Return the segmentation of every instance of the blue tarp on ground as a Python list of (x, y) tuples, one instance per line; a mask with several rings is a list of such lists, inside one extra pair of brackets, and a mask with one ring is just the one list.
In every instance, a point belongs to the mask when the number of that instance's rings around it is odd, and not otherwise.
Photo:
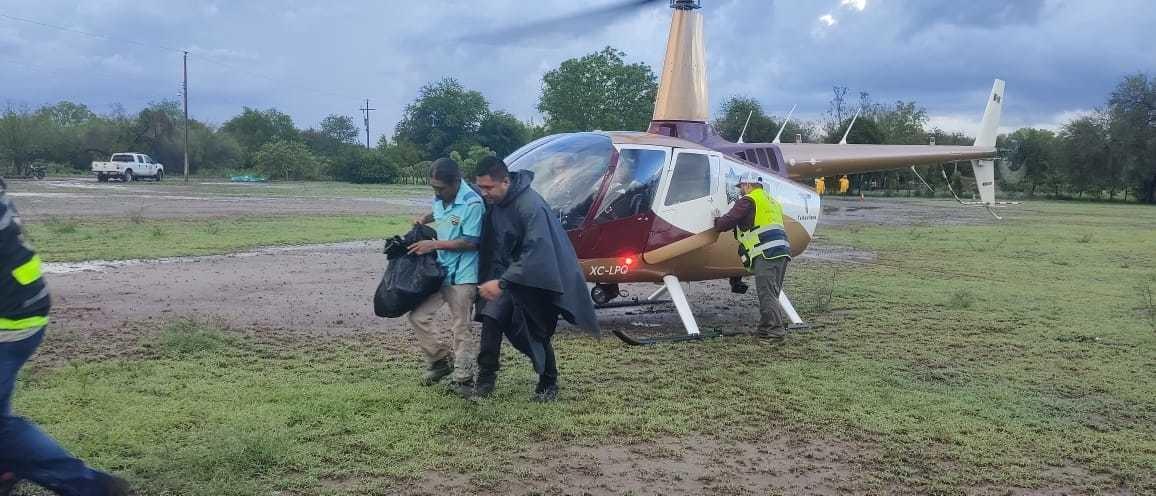
[(267, 178), (251, 175), (241, 175), (239, 176), (232, 176), (230, 179), (231, 182), (266, 182)]

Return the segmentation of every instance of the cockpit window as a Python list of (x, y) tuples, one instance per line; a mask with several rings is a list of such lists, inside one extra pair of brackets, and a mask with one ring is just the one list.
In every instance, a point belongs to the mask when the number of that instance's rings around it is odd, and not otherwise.
[(511, 154), (511, 162), (507, 164), (511, 170), (524, 170), (533, 171), (535, 176), (532, 186), (545, 200), (559, 218), (564, 229), (569, 230), (580, 227), (590, 210), (607, 171), (614, 150), (610, 138), (604, 135), (591, 133), (580, 133), (560, 136), (521, 154)]
[(602, 223), (637, 215), (650, 209), (662, 170), (666, 162), (667, 152), (660, 150), (623, 148), (620, 152), (618, 161), (595, 221)]
[(705, 197), (710, 194), (711, 175), (709, 159), (707, 155), (697, 153), (683, 152), (678, 157), (670, 182), (665, 202), (666, 207)]

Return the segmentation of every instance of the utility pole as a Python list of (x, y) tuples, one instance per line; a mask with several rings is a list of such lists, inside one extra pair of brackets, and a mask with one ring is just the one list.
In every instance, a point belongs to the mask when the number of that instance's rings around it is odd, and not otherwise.
[(369, 99), (365, 99), (365, 107), (360, 109), (364, 115), (364, 124), (366, 132), (366, 149), (371, 148), (370, 141), (370, 129), (369, 125), (370, 121), (370, 111), (377, 110), (369, 107)]
[(188, 51), (184, 51), (183, 64), (183, 82), (182, 91), (184, 107), (184, 179), (186, 183), (188, 182), (189, 166), (189, 155), (188, 150), (189, 146), (188, 133), (189, 127), (188, 104), (188, 84), (187, 61)]

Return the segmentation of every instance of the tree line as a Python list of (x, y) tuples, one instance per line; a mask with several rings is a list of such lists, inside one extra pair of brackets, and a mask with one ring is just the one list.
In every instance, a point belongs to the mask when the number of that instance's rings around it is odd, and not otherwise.
[[(416, 99), (408, 105), (392, 136), (384, 136), (370, 149), (359, 144), (360, 129), (350, 115), (330, 114), (316, 128), (299, 129), (290, 116), (276, 109), (243, 108), (241, 113), (218, 125), (193, 119), (189, 121), (189, 167), (192, 174), (260, 174), (280, 180), (327, 179), (365, 183), (426, 182), (428, 162), (449, 155), (470, 170), (485, 155), (507, 155), (531, 140), (552, 133), (597, 129), (646, 129), (657, 88), (657, 77), (646, 64), (624, 62), (625, 53), (608, 47), (598, 52), (566, 61), (544, 75), (538, 109), (546, 117), (543, 124), (526, 123), (507, 112), (493, 108), (480, 92), (468, 89), (451, 77), (422, 86)], [(36, 108), (8, 105), (0, 115), (0, 174), (26, 176), (31, 166), (47, 166), (52, 173), (86, 172), (93, 160), (107, 160), (112, 153), (124, 151), (144, 152), (168, 167), (170, 175), (182, 171), (184, 159), (183, 111), (177, 101), (157, 102), (132, 115), (119, 106), (100, 114), (82, 104), (65, 101)]]
[[(1122, 78), (1101, 109), (1063, 124), (1058, 131), (1023, 127), (996, 140), (1002, 159), (997, 175), (1001, 192), (1029, 196), (1044, 195), (1057, 198), (1130, 199), (1156, 204), (1156, 79), (1143, 73)], [(846, 139), (849, 143), (870, 144), (907, 144), (971, 145), (975, 138), (959, 132), (948, 133), (929, 126), (927, 110), (913, 101), (898, 101), (892, 104), (875, 103), (867, 92), (859, 93), (857, 102), (848, 99), (848, 88), (836, 86), (826, 112), (818, 121), (789, 122), (781, 135), (781, 141), (839, 143), (858, 109), (862, 109)], [(766, 113), (758, 101), (748, 97), (733, 96), (725, 100), (714, 126), (726, 138), (736, 141), (746, 124), (745, 142), (768, 142), (773, 140), (783, 123), (783, 118)], [(908, 170), (851, 175), (857, 189), (917, 189), (925, 187)], [(920, 175), (934, 187), (950, 186), (957, 192), (962, 191), (971, 172), (969, 167), (944, 168), (929, 166), (918, 168)]]
[[(485, 155), (504, 156), (533, 139), (552, 133), (591, 130), (646, 130), (652, 112), (658, 77), (647, 64), (625, 62), (625, 53), (608, 46), (597, 52), (565, 61), (544, 75), (537, 107), (545, 120), (540, 124), (524, 122), (504, 110), (492, 109), (485, 96), (450, 77), (427, 84), (406, 108), (392, 136), (384, 136), (370, 149), (359, 143), (360, 130), (350, 115), (327, 115), (316, 128), (299, 129), (290, 116), (275, 109), (242, 108), (241, 113), (219, 125), (193, 120), (189, 121), (189, 166), (193, 174), (256, 173), (279, 179), (327, 179), (371, 183), (424, 183), (429, 161), (445, 155), (457, 159), (468, 171)], [(1057, 131), (1023, 128), (998, 139), (1005, 158), (998, 176), (1001, 191), (1037, 195), (1132, 199), (1156, 204), (1156, 79), (1138, 73), (1122, 80), (1101, 109), (1066, 123)], [(157, 102), (132, 115), (119, 106), (101, 115), (80, 104), (65, 101), (33, 109), (9, 105), (0, 116), (0, 171), (23, 176), (31, 165), (46, 164), (56, 172), (85, 171), (92, 160), (104, 160), (115, 151), (139, 151), (150, 155), (176, 173), (183, 162), (183, 115), (177, 101)], [(875, 144), (972, 144), (973, 137), (929, 127), (927, 110), (913, 101), (875, 102), (864, 92), (853, 102), (846, 87), (835, 87), (829, 107), (818, 121), (791, 121), (782, 132), (782, 141), (839, 142), (858, 108), (861, 112), (848, 136), (848, 142)], [(756, 99), (734, 95), (726, 100), (713, 124), (722, 136), (735, 141), (742, 131), (745, 142), (772, 142), (784, 119), (766, 112)], [(908, 170), (856, 175), (853, 180), (857, 187), (911, 188), (915, 180)], [(920, 174), (936, 187), (947, 184), (960, 189), (971, 168), (954, 168), (945, 180), (938, 167), (924, 167)]]

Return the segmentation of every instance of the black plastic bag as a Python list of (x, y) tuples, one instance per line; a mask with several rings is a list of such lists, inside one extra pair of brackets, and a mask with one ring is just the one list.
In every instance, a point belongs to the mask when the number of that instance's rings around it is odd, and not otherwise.
[(445, 270), (438, 262), (436, 252), (420, 255), (407, 254), (408, 247), (417, 241), (436, 239), (436, 232), (427, 226), (416, 226), (404, 236), (395, 236), (386, 241), (384, 251), (388, 261), (387, 269), (375, 293), (374, 300), (374, 312), (378, 317), (396, 318), (404, 315), (414, 309), (442, 287), (446, 274)]

